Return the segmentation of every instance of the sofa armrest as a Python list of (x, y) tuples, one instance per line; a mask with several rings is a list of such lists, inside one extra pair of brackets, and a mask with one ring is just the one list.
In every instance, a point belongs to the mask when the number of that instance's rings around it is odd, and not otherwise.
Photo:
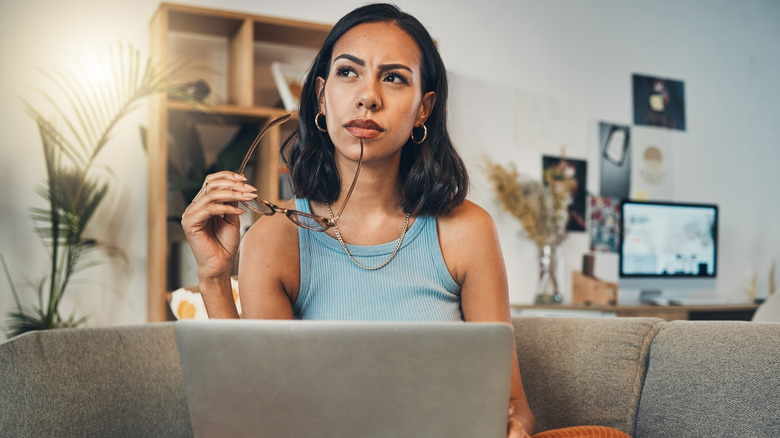
[(664, 321), (656, 318), (577, 318), (519, 317), (513, 319), (518, 358), (525, 391), (540, 431), (580, 425), (600, 425), (612, 427), (633, 435), (641, 390), (647, 368), (647, 356), (652, 340)]
[(636, 434), (639, 438), (664, 436), (687, 437), (735, 436), (748, 437), (780, 437), (780, 331), (780, 323), (759, 323), (728, 321), (674, 321), (664, 326), (657, 335), (650, 350), (649, 366), (641, 397)]
[(21, 436), (42, 437), (51, 436), (172, 437), (192, 435), (172, 323), (160, 323), (125, 327), (66, 329), (27, 333), (0, 344), (0, 436)]

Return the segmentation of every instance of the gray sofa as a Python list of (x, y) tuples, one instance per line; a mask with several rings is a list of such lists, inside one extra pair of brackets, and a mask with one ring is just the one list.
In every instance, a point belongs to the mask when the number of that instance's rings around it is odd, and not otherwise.
[[(518, 355), (526, 391), (541, 430), (585, 424), (608, 425), (638, 437), (780, 437), (780, 323), (666, 321), (650, 318), (515, 318), (514, 322)], [(172, 322), (122, 327), (73, 329), (31, 333), (0, 343), (0, 437), (96, 436), (105, 437), (175, 437), (192, 435), (181, 376)]]

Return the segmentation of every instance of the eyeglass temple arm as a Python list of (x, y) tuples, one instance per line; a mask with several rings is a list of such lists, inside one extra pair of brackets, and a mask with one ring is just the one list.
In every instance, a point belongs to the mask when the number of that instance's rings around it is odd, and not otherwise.
[(358, 139), (360, 140), (361, 150), (358, 164), (353, 181), (350, 187), (345, 199), (340, 208), (335, 218), (334, 217), (334, 222), (339, 219), (347, 202), (351, 196), (353, 190), (356, 184), (362, 163), (363, 154), (364, 150), (363, 141), (362, 137)]
[(275, 126), (285, 122), (292, 118), (292, 114), (286, 114), (271, 121), (262, 129), (253, 142), (245, 156), (237, 172), (237, 173), (242, 174), (253, 152), (260, 142), (261, 140), (268, 131)]

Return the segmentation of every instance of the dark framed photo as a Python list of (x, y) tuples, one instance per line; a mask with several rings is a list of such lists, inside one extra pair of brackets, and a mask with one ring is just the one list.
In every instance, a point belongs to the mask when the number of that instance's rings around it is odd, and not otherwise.
[(686, 130), (684, 85), (682, 81), (665, 78), (634, 74), (632, 78), (633, 90), (634, 124), (661, 127), (684, 131)]
[(607, 197), (620, 198), (628, 198), (630, 193), (631, 171), (631, 130), (630, 126), (599, 122), (599, 150), (600, 194)]
[(586, 205), (587, 189), (586, 185), (587, 177), (587, 162), (584, 160), (565, 158), (546, 155), (542, 157), (542, 167), (543, 175), (548, 169), (555, 168), (557, 171), (565, 173), (568, 177), (573, 179), (574, 183), (571, 188), (571, 202), (568, 208), (569, 217), (567, 223), (566, 231), (586, 231)]

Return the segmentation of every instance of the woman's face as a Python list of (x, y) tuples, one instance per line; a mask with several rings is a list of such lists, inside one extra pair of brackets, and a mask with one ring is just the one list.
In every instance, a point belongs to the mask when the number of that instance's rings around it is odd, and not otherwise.
[(366, 158), (397, 155), (408, 139), (414, 126), (420, 126), (429, 115), (435, 102), (435, 92), (422, 94), (421, 57), (417, 44), (408, 34), (392, 23), (365, 23), (350, 29), (334, 45), (328, 79), (317, 78), (317, 89), (318, 95), (324, 86), (319, 108), (326, 116), (328, 133), (338, 151), (354, 159), (359, 155), (359, 138), (363, 138)]

